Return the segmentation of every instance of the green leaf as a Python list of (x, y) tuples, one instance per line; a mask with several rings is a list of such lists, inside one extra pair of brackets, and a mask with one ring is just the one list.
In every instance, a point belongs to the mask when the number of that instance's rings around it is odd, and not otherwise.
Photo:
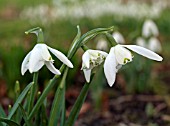
[(9, 119), (5, 118), (0, 118), (0, 122), (4, 122), (10, 126), (20, 126), (20, 125), (13, 121)]
[(23, 118), (27, 126), (31, 126), (30, 122), (28, 121), (28, 117), (26, 112), (21, 104), (19, 104), (19, 107), (21, 111)]
[(51, 113), (50, 115), (49, 122), (48, 126), (57, 126), (57, 122), (59, 119), (62, 107), (66, 107), (65, 106), (61, 104), (63, 104), (63, 99), (64, 101), (63, 97), (65, 90), (65, 82), (68, 71), (68, 67), (67, 67), (64, 72), (64, 74), (60, 84), (57, 89), (53, 103), (50, 113)]
[[(87, 95), (88, 90), (91, 82), (90, 80), (90, 83), (85, 83), (85, 85), (84, 85), (82, 90), (81, 90), (80, 94), (77, 99), (73, 107), (67, 120), (65, 125), (63, 126), (73, 126), (75, 121), (77, 117), (84, 102)], [(94, 73), (91, 77), (91, 81), (93, 79), (93, 77)]]
[(15, 113), (18, 108), (19, 104), (20, 103), (21, 103), (30, 89), (32, 87), (33, 83), (32, 81), (31, 83), (26, 86), (26, 87), (19, 96), (12, 108), (7, 118), (9, 119), (13, 118), (12, 117)]
[(6, 116), (5, 112), (0, 104), (0, 117), (1, 117), (5, 118)]
[(68, 52), (68, 53), (67, 57), (70, 58), (72, 57), (79, 47), (79, 42), (78, 42), (81, 36), (81, 31), (79, 26), (77, 26), (77, 34), (73, 41), (71, 46)]

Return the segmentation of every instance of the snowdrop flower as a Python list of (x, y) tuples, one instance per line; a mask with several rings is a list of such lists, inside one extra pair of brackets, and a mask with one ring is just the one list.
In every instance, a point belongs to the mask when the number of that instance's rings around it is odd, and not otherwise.
[(107, 42), (106, 40), (102, 39), (100, 39), (97, 43), (96, 48), (100, 50), (107, 50), (108, 47)]
[(149, 49), (155, 52), (161, 52), (162, 48), (161, 47), (160, 41), (156, 38), (155, 37), (151, 37), (149, 40), (148, 47)]
[(91, 70), (95, 67), (99, 65), (104, 61), (108, 54), (105, 52), (97, 50), (93, 50), (89, 49), (83, 54), (82, 59), (82, 67), (81, 69), (83, 70), (85, 77), (86, 80), (89, 84), (90, 80)]
[(158, 36), (159, 32), (157, 27), (155, 23), (151, 20), (146, 20), (144, 23), (142, 30), (142, 35), (145, 37), (149, 37), (153, 35), (154, 36)]
[(147, 48), (146, 42), (145, 41), (142, 37), (138, 37), (136, 41), (136, 44), (143, 47)]
[(121, 33), (117, 32), (114, 32), (112, 35), (116, 42), (120, 44), (124, 44), (125, 42), (124, 38)]
[(60, 75), (61, 74), (59, 70), (55, 68), (53, 64), (54, 62), (54, 61), (51, 56), (49, 52), (49, 51), (55, 55), (58, 59), (68, 66), (68, 67), (73, 68), (73, 65), (72, 64), (64, 54), (57, 50), (50, 47), (45, 44), (41, 43), (37, 44), (36, 44), (34, 48), (27, 54), (22, 63), (21, 68), (21, 73), (23, 76), (28, 69), (30, 73), (36, 72), (42, 68), (44, 64), (45, 65), (46, 65), (49, 70), (53, 73), (57, 75)]
[(112, 86), (114, 84), (116, 76), (116, 74), (119, 69), (121, 65), (125, 65), (126, 63), (131, 62), (133, 57), (130, 51), (128, 50), (131, 50), (141, 55), (150, 59), (158, 61), (162, 61), (163, 59), (162, 57), (155, 53), (143, 47), (142, 47), (135, 45), (117, 45), (114, 47), (112, 47), (107, 57), (106, 58), (104, 65), (104, 72), (109, 85)]

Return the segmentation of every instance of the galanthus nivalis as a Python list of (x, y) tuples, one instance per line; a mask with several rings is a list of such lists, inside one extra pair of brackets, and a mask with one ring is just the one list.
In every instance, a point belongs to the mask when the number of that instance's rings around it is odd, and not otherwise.
[(124, 38), (122, 34), (118, 32), (114, 32), (112, 35), (116, 42), (120, 44), (124, 44), (125, 42)]
[(116, 74), (119, 69), (121, 65), (125, 65), (126, 63), (131, 62), (133, 57), (130, 51), (128, 50), (131, 50), (141, 55), (150, 59), (158, 61), (162, 61), (163, 59), (162, 57), (155, 53), (143, 47), (142, 47), (135, 45), (117, 45), (111, 48), (109, 53), (105, 60), (104, 65), (104, 72), (108, 83), (111, 87), (114, 84), (116, 76)]
[(108, 48), (107, 41), (103, 39), (101, 39), (97, 42), (96, 49), (101, 50), (107, 50)]
[(82, 67), (81, 69), (83, 70), (85, 77), (86, 81), (89, 82), (90, 82), (90, 80), (91, 70), (95, 67), (99, 65), (104, 61), (108, 54), (105, 52), (97, 50), (93, 50), (89, 49), (83, 54), (82, 59)]
[(142, 36), (146, 37), (146, 38), (151, 36), (155, 36), (155, 37), (159, 35), (159, 32), (157, 27), (155, 23), (151, 20), (146, 20), (143, 25), (142, 32)]
[(149, 49), (155, 52), (161, 52), (162, 50), (161, 44), (159, 40), (157, 38), (153, 37), (152, 36), (149, 40), (148, 47)]
[(61, 74), (59, 70), (55, 68), (53, 64), (54, 62), (54, 61), (51, 56), (49, 52), (49, 51), (55, 55), (58, 59), (68, 66), (68, 67), (73, 68), (73, 65), (72, 64), (64, 54), (57, 50), (50, 47), (45, 44), (41, 43), (37, 44), (36, 44), (34, 48), (27, 54), (22, 63), (21, 68), (21, 73), (23, 76), (28, 69), (30, 73), (36, 72), (42, 68), (44, 64), (45, 65), (46, 65), (49, 70), (53, 73), (57, 75), (60, 75)]

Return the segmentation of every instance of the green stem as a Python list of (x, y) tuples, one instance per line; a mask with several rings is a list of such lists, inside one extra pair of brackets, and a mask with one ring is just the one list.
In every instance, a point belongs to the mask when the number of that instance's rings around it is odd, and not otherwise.
[(110, 43), (112, 47), (113, 46), (117, 45), (117, 43), (113, 37), (110, 33), (105, 33), (107, 39)]
[[(41, 105), (48, 94), (52, 89), (54, 86), (56, 82), (58, 77), (60, 76), (56, 75), (55, 75), (52, 80), (51, 80), (47, 86), (44, 90), (42, 94), (39, 98), (32, 110), (30, 114), (29, 115), (28, 120), (31, 120)], [(60, 69), (61, 74), (65, 68), (65, 65), (62, 65)]]
[(33, 76), (33, 80), (34, 84), (31, 88), (30, 99), (28, 107), (28, 111), (30, 114), (30, 112), (33, 107), (34, 102), (35, 98), (36, 91), (37, 89), (36, 90), (37, 86), (38, 76), (38, 72), (35, 72)]
[(65, 82), (68, 71), (69, 68), (67, 67), (64, 72), (64, 74), (60, 84), (58, 88), (57, 89), (56, 93), (55, 94), (54, 101), (50, 112), (50, 116), (48, 126), (55, 126), (58, 124), (54, 124), (58, 121), (62, 106), (63, 106), (63, 96), (65, 92)]
[(85, 51), (87, 51), (89, 48), (85, 45), (81, 46), (81, 48)]
[(40, 27), (36, 27), (36, 28), (31, 29), (25, 32), (25, 34), (33, 33), (37, 35), (37, 43), (44, 43), (44, 38), (42, 29)]
[[(67, 121), (66, 122), (64, 126), (73, 126), (73, 125), (75, 121), (82, 106), (84, 102), (87, 95), (88, 90), (90, 85), (90, 83), (85, 83), (85, 86), (84, 84), (83, 88), (80, 93), (71, 111)], [(93, 77), (93, 76), (92, 74), (91, 81)]]

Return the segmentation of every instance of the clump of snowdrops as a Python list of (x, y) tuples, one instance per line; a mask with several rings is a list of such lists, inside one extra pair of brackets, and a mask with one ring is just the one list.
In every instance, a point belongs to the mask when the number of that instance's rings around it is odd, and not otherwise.
[[(33, 125), (38, 126), (40, 125), (45, 126), (58, 126), (56, 125), (65, 126), (72, 126), (78, 116), (79, 112), (88, 92), (90, 84), (94, 76), (93, 69), (94, 68), (104, 63), (104, 73), (108, 83), (111, 88), (115, 82), (116, 74), (121, 67), (129, 62), (132, 62), (133, 56), (130, 51), (130, 50), (150, 59), (158, 61), (162, 61), (163, 58), (154, 52), (142, 47), (134, 45), (125, 45), (117, 44), (111, 34), (114, 29), (113, 27), (107, 28), (97, 28), (90, 31), (82, 35), (79, 26), (77, 26), (77, 34), (73, 41), (67, 54), (67, 56), (58, 50), (50, 47), (44, 42), (44, 38), (42, 29), (38, 27), (29, 30), (24, 33), (28, 34), (33, 33), (37, 35), (37, 42), (33, 48), (25, 57), (22, 63), (21, 68), (21, 74), (24, 75), (28, 70), (33, 76), (33, 80), (26, 86), (22, 92), (20, 92), (20, 85), (17, 81), (15, 87), (16, 99), (14, 104), (9, 106), (8, 116), (0, 105), (0, 126), (4, 126), (8, 125), (13, 126), (21, 126), (19, 125), (29, 126)], [(65, 96), (65, 88), (67, 83), (66, 80), (67, 75), (70, 68), (74, 68), (74, 64), (71, 63), (72, 58), (79, 48), (81, 48), (85, 51), (82, 57), (82, 66), (81, 70), (83, 70), (85, 76), (86, 82), (83, 87), (73, 106), (71, 111), (68, 117), (66, 119)], [(99, 34), (104, 34), (110, 43), (111, 47), (109, 53), (99, 50), (89, 49), (86, 45), (89, 41)], [(54, 74), (54, 77), (50, 80), (47, 85), (42, 92), (38, 92), (38, 75), (44, 65)], [(46, 111), (47, 107), (47, 97), (49, 93), (56, 84), (57, 88), (50, 110), (50, 115), (47, 115)], [(58, 70), (54, 65), (54, 61), (52, 56), (51, 53), (55, 56), (63, 63)], [(62, 78), (60, 82), (58, 80), (59, 76)]]

